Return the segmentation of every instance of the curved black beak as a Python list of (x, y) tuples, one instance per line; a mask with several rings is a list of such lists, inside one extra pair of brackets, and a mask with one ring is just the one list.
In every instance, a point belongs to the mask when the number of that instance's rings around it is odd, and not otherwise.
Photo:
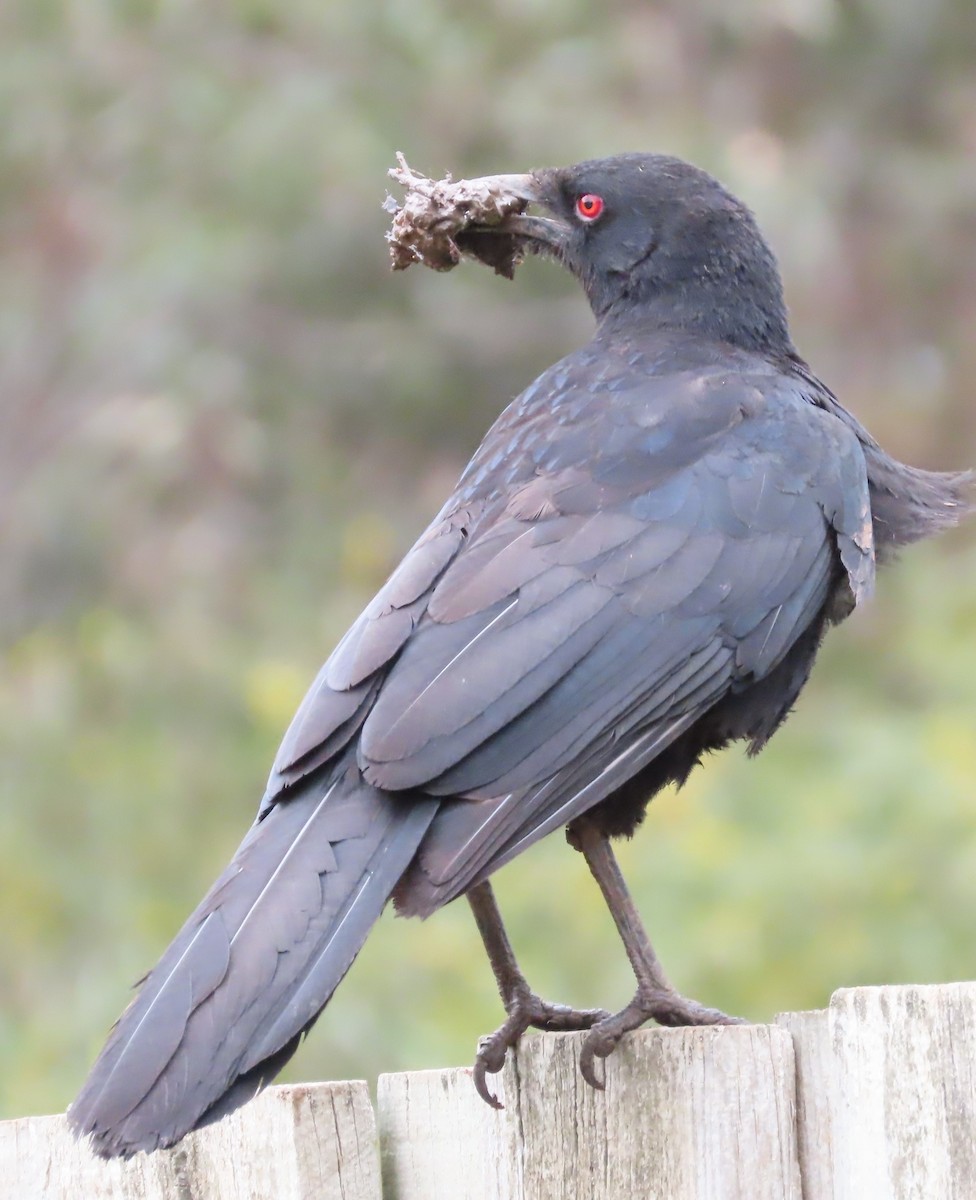
[[(529, 215), (523, 211), (511, 213), (492, 225), (473, 224), (465, 233), (474, 235), (496, 234), (513, 236), (528, 249), (537, 252), (549, 251), (558, 254), (564, 247), (571, 230), (567, 223), (554, 216)], [(482, 186), (493, 195), (519, 198), (527, 206), (537, 204), (552, 213), (545, 171), (523, 174), (511, 174), (482, 177), (471, 182)]]

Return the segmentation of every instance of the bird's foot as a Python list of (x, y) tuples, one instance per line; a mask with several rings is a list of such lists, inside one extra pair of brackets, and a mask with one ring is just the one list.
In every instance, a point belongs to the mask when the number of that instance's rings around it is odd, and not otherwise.
[(616, 1048), (624, 1034), (640, 1027), (650, 1019), (669, 1027), (744, 1024), (745, 1020), (705, 1006), (669, 988), (639, 987), (634, 999), (623, 1010), (593, 1024), (581, 1050), (579, 1066), (584, 1079), (597, 1090), (604, 1090), (606, 1081), (597, 1074), (596, 1062), (607, 1058)]
[(547, 1002), (526, 987), (519, 989), (506, 1005), (507, 1019), (496, 1031), (480, 1040), (473, 1070), (474, 1083), (480, 1097), (493, 1108), (500, 1109), (504, 1106), (488, 1087), (487, 1075), (501, 1072), (508, 1050), (514, 1048), (522, 1035), (531, 1027), (550, 1032), (562, 1032), (594, 1029), (614, 1018), (604, 1009), (574, 1009), (568, 1006)]

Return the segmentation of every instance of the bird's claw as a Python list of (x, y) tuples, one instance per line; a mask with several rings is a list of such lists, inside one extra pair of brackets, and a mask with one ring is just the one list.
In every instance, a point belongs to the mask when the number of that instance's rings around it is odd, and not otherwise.
[(479, 1096), (492, 1108), (498, 1110), (503, 1109), (504, 1105), (490, 1089), (486, 1078), (488, 1074), (496, 1074), (502, 1070), (509, 1046), (507, 1041), (499, 1036), (505, 1032), (504, 1026), (495, 1033), (481, 1039), (473, 1068), (473, 1080)]
[(744, 1019), (726, 1014), (720, 1010), (708, 1008), (673, 991), (659, 989), (639, 990), (631, 1003), (621, 1011), (595, 1024), (584, 1041), (580, 1054), (579, 1067), (584, 1080), (596, 1090), (603, 1091), (606, 1086), (605, 1070), (601, 1075), (596, 1072), (597, 1060), (604, 1060), (612, 1054), (625, 1034), (638, 1028), (651, 1019), (663, 1026), (671, 1027), (744, 1024)]
[(508, 1017), (500, 1028), (480, 1040), (473, 1068), (473, 1080), (479, 1096), (493, 1109), (501, 1109), (505, 1106), (491, 1091), (487, 1082), (487, 1075), (499, 1073), (503, 1068), (508, 1050), (514, 1048), (523, 1034), (531, 1027), (546, 1031), (574, 1031), (591, 1029), (610, 1018), (610, 1013), (601, 1009), (577, 1010), (567, 1006), (546, 1002), (528, 989), (517, 993), (507, 1006)]
[(593, 1029), (584, 1041), (580, 1054), (579, 1063), (579, 1070), (586, 1083), (598, 1091), (604, 1091), (606, 1086), (605, 1067), (599, 1075), (595, 1066), (598, 1060), (605, 1060), (615, 1049), (619, 1039), (608, 1042), (599, 1036)]

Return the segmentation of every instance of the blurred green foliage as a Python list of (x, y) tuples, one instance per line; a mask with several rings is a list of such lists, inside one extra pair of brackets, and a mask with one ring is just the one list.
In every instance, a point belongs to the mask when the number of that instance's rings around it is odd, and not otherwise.
[[(188, 2), (184, 0), (10, 0), (0, 8), (0, 645), (0, 1108), (7, 1117), (65, 1107), (137, 974), (151, 965), (250, 823), (277, 740), (316, 667), (442, 499), (491, 418), (544, 366), (586, 336), (590, 318), (572, 282), (549, 264), (527, 263), (513, 286), (472, 265), (449, 276), (387, 274), (382, 202), (395, 148), (429, 174), (516, 170), (630, 149), (667, 149), (711, 168), (754, 206), (782, 260), (798, 343), (821, 373), (894, 452), (921, 465), (960, 467), (976, 459), (976, 102), (976, 10), (968, 0), (700, 0), (695, 5), (509, 0), (484, 8), (444, 0)], [(973, 977), (976, 898), (976, 550), (971, 531), (914, 552), (883, 576), (878, 601), (832, 636), (796, 717), (755, 764), (734, 752), (712, 760), (680, 795), (662, 795), (623, 857), (663, 959), (679, 984), (706, 1001), (762, 1019), (783, 1008), (821, 1005), (840, 984)], [(293, 1067), (291, 1077), (344, 1077), (470, 1060), (476, 1036), (499, 1022), (499, 1007), (466, 906), (456, 904), (424, 925), (385, 918)], [(614, 1006), (629, 997), (628, 969), (581, 862), (555, 835), (499, 875), (499, 893), (530, 978), (553, 998)]]

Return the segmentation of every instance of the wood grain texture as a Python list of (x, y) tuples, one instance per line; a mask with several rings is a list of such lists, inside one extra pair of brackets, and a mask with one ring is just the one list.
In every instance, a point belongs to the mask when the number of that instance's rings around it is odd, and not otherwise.
[(71, 1136), (64, 1117), (34, 1117), (0, 1124), (0, 1196), (18, 1200), (304, 1200), (342, 1196), (342, 1200), (381, 1200), (378, 1150), (373, 1112), (365, 1082), (273, 1087), (228, 1119), (190, 1136), (172, 1150), (139, 1155), (128, 1161), (104, 1162)]
[(577, 1064), (583, 1034), (528, 1037), (499, 1079), (499, 1093), (507, 1107), (493, 1113), (477, 1098), (468, 1071), (381, 1076), (379, 1110), (386, 1200), (678, 1200), (799, 1200), (801, 1193), (794, 1132), (794, 1058), (789, 1032), (768, 1025), (678, 1030), (650, 1029), (629, 1036), (607, 1063), (606, 1092), (595, 1092), (580, 1079)]
[(836, 1200), (971, 1200), (976, 1194), (976, 982), (939, 985), (844, 989), (833, 994), (829, 1010), (829, 1026), (836, 1071), (834, 1187)]
[(382, 1173), (373, 1111), (363, 1082), (273, 1087), (241, 1111), (165, 1152), (105, 1163), (73, 1139), (62, 1116), (0, 1122), (0, 1197), (16, 1200), (777, 1200), (972, 1200), (976, 1195), (976, 984), (845, 989), (834, 994), (828, 1011), (781, 1014), (776, 1025), (644, 1030), (628, 1036), (606, 1063), (606, 1092), (588, 1088), (577, 1071), (582, 1034), (530, 1035), (493, 1083), (506, 1108), (494, 1112), (477, 1097), (469, 1068), (381, 1075), (377, 1094)]
[(793, 1039), (796, 1068), (796, 1116), (797, 1150), (801, 1175), (803, 1200), (833, 1200), (833, 1101), (835, 1081), (835, 1068), (826, 1010), (778, 1014), (776, 1024), (789, 1031)]
[(490, 1109), (476, 1094), (470, 1068), (410, 1072), (381, 1075), (378, 1080), (377, 1116), (380, 1135), (384, 1200), (447, 1200), (518, 1200), (526, 1194), (522, 1182), (522, 1149), (518, 1115), (519, 1088), (516, 1065), (511, 1054), (501, 1075), (492, 1077), (492, 1088), (506, 1106), (501, 1112)]

